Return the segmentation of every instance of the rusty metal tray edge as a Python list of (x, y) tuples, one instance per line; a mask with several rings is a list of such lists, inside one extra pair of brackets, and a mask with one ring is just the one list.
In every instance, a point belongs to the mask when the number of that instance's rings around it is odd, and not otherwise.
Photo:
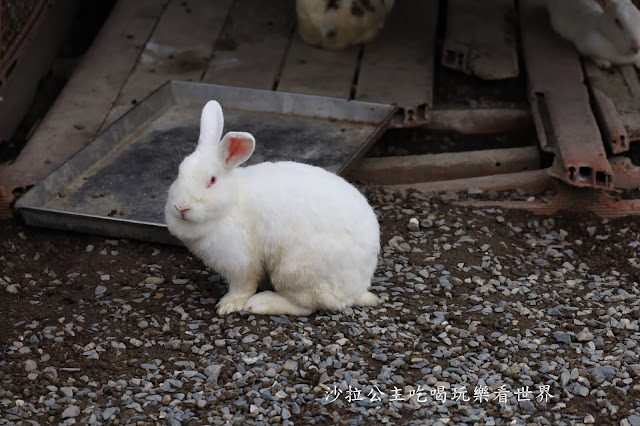
[(16, 208), (27, 225), (69, 231), (89, 233), (112, 237), (135, 239), (164, 244), (179, 244), (178, 240), (170, 235), (164, 223), (147, 222), (65, 211), (43, 207), (48, 200), (82, 173), (91, 168), (98, 159), (117, 147), (127, 135), (151, 122), (165, 110), (175, 103), (200, 103), (204, 105), (209, 99), (217, 99), (223, 107), (254, 111), (297, 115), (378, 124), (375, 130), (360, 148), (337, 173), (342, 173), (373, 144), (389, 125), (392, 117), (398, 110), (397, 106), (331, 98), (318, 96), (180, 81), (168, 81), (122, 116), (43, 180), (35, 185), (16, 202)]

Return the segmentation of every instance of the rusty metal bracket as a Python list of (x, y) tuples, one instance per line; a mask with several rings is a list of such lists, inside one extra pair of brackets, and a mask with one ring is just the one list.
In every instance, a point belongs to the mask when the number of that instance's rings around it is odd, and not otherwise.
[(551, 198), (548, 202), (535, 200), (531, 201), (466, 201), (452, 202), (456, 205), (480, 208), (498, 208), (524, 210), (537, 215), (554, 215), (560, 212), (581, 213), (585, 211), (589, 211), (601, 218), (612, 219), (634, 215), (640, 215), (640, 200), (614, 200), (606, 191), (595, 188), (581, 188), (568, 185), (557, 181), (557, 194)]
[(554, 33), (550, 24), (544, 0), (521, 0), (520, 5), (522, 36), (525, 60), (528, 70), (528, 82), (531, 104), (540, 144), (543, 150), (555, 154), (554, 164), (550, 169), (550, 174), (574, 186), (612, 189), (612, 168), (607, 159), (597, 123), (591, 110), (588, 92), (584, 82), (580, 58), (572, 45)]
[(446, 33), (443, 47), (442, 64), (447, 67), (488, 80), (515, 78), (519, 75), (519, 70), (516, 46), (515, 27), (509, 17), (514, 15), (514, 0), (496, 0), (489, 2), (480, 2), (476, 0), (449, 0)]
[(614, 174), (614, 179), (613, 184), (616, 189), (634, 189), (640, 187), (640, 167), (634, 165), (630, 158), (621, 156), (619, 157), (615, 157), (610, 159)]

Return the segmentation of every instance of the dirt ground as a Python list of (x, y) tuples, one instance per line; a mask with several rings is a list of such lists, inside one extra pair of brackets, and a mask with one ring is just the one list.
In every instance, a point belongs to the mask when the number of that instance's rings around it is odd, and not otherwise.
[[(184, 321), (185, 315), (208, 329), (200, 343), (217, 342), (233, 329), (243, 328), (271, 342), (240, 345), (244, 350), (267, 354), (276, 363), (300, 355), (290, 341), (298, 325), (310, 328), (313, 344), (328, 343), (339, 333), (353, 340), (351, 348), (366, 358), (375, 354), (380, 341), (368, 332), (353, 337), (351, 324), (330, 314), (316, 313), (303, 322), (281, 325), (283, 332), (269, 334), (257, 319), (239, 313), (219, 320), (213, 308), (226, 289), (214, 271), (209, 271), (183, 248), (25, 227), (17, 219), (0, 222), (0, 319), (0, 411), (14, 409), (16, 399), (44, 409), (43, 400), (65, 386), (83, 387), (81, 376), (90, 384), (102, 384), (98, 392), (72, 400), (86, 413), (127, 396), (125, 389), (105, 384), (137, 376), (145, 360), (186, 360), (199, 366), (205, 361), (194, 342), (192, 323)], [(478, 292), (477, 282), (495, 277), (495, 271), (476, 269), (464, 280), (462, 265), (479, 265), (487, 260), (487, 249), (495, 259), (513, 259), (514, 263), (503, 262), (503, 274), (516, 280), (551, 271), (567, 271), (566, 262), (588, 266), (589, 276), (614, 276), (634, 284), (626, 289), (635, 292), (639, 273), (635, 259), (640, 226), (633, 217), (609, 222), (588, 216), (562, 216), (538, 219), (526, 213), (491, 209), (487, 212), (452, 205), (449, 196), (422, 197), (369, 190), (370, 200), (381, 213), (383, 261), (392, 266), (381, 265), (375, 276), (397, 287), (411, 287), (403, 270), (439, 266), (462, 278), (454, 287), (442, 288), (433, 274), (423, 282), (428, 286), (423, 297), (395, 293), (383, 303), (382, 318), (400, 326), (418, 327), (419, 317), (449, 304), (448, 329), (474, 324), (474, 333), (491, 336), (496, 332), (518, 337), (542, 325), (532, 316), (511, 322), (496, 310), (491, 314), (470, 313), (475, 302), (467, 296)], [(593, 394), (573, 396), (554, 408), (540, 408), (536, 415), (555, 425), (554, 413), (569, 422), (587, 414), (598, 424), (617, 424), (635, 411), (640, 396), (637, 371), (630, 370), (633, 383), (623, 392), (613, 386), (606, 399), (618, 406), (614, 413), (606, 413)], [(209, 391), (218, 395), (217, 405), (193, 408), (192, 424), (205, 423), (245, 392), (250, 391), (252, 384), (238, 385), (236, 367), (223, 369)], [(568, 284), (541, 281), (538, 290), (543, 300), (535, 308), (549, 310), (563, 306), (558, 297), (566, 295), (565, 304), (587, 298), (591, 288), (573, 283), (567, 274)], [(349, 406), (308, 405), (289, 419), (294, 423), (344, 423), (354, 415)], [(412, 354), (439, 363), (430, 356), (440, 348), (436, 335), (441, 332), (423, 325), (415, 338), (396, 337), (396, 341)], [(110, 419), (123, 423), (137, 419), (148, 425), (158, 407), (150, 405), (138, 412), (124, 408)], [(527, 295), (516, 294), (506, 299), (501, 292), (486, 296), (485, 305), (505, 306), (507, 312), (517, 311), (515, 304), (527, 302)], [(420, 216), (423, 226), (433, 226), (426, 241), (421, 243), (407, 228), (408, 216)], [(284, 372), (286, 376), (324, 396), (318, 385), (321, 375), (310, 368), (303, 377)], [(636, 334), (616, 329), (604, 343), (604, 353), (615, 353), (616, 347)], [(584, 325), (572, 312), (555, 330), (578, 334)], [(515, 415), (491, 404), (482, 415), (494, 417), (499, 424), (510, 420)], [(24, 419), (55, 422), (64, 420), (62, 404), (42, 418), (22, 413)], [(400, 371), (406, 383), (418, 383), (427, 376), (418, 369), (407, 368)], [(522, 252), (530, 249), (535, 259), (553, 251), (566, 253), (534, 266)], [(406, 425), (418, 420), (421, 412), (404, 407), (397, 410)], [(478, 241), (470, 247), (458, 244), (446, 248), (454, 232)], [(400, 237), (419, 250), (393, 251), (387, 243)], [(588, 367), (580, 362), (580, 356), (569, 350), (562, 355), (585, 375)], [(478, 348), (496, 354), (501, 343), (491, 337)], [(373, 377), (387, 364), (372, 358), (367, 366)], [(636, 303), (621, 315), (636, 323), (640, 314)], [(224, 360), (224, 346), (209, 351), (207, 360)], [(23, 366), (31, 359), (36, 359), (35, 376), (29, 377)], [(526, 360), (529, 352), (524, 347), (513, 356)], [(600, 329), (599, 310), (588, 315)], [(97, 358), (89, 355), (96, 346), (105, 348)], [(46, 366), (55, 366), (56, 375), (46, 374)], [(435, 248), (440, 253), (436, 259), (426, 254)], [(464, 417), (452, 408), (454, 422)], [(180, 342), (168, 349), (159, 342)], [(554, 390), (559, 398), (564, 396), (562, 388)], [(113, 347), (100, 346), (113, 340)], [(543, 355), (552, 361), (556, 355)]]

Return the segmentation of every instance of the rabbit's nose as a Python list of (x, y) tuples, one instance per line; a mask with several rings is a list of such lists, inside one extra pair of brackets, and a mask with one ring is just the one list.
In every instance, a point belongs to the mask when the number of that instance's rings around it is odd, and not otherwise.
[(181, 206), (174, 205), (174, 207), (180, 214), (181, 218), (184, 219), (185, 219), (186, 215), (191, 209), (187, 207), (181, 205)]
[(631, 47), (632, 52), (635, 54), (639, 53), (640, 51), (640, 43), (633, 43)]

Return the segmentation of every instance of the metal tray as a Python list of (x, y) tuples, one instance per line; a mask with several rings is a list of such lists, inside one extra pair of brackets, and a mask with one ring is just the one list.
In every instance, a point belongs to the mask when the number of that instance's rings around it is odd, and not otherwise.
[(248, 131), (256, 137), (256, 151), (246, 164), (278, 160), (294, 160), (318, 166), (339, 174), (355, 159), (362, 155), (383, 132), (396, 110), (394, 106), (296, 94), (170, 80), (109, 127), (84, 148), (34, 187), (16, 203), (16, 207), (28, 225), (164, 243), (178, 243), (167, 231), (164, 221), (164, 207), (168, 188), (175, 178), (181, 158), (192, 152), (198, 140), (201, 109), (208, 100), (215, 99), (222, 105), (225, 117), (225, 131)]

